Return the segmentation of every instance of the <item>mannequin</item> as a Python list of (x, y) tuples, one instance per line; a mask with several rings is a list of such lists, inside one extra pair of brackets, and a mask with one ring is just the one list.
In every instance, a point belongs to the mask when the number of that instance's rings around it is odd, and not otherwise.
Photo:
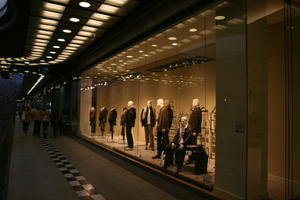
[(187, 118), (188, 117), (182, 117), (180, 120), (180, 126), (175, 135), (172, 142), (168, 145), (167, 146), (165, 152), (166, 156), (165, 157), (164, 168), (166, 168), (172, 165), (173, 163), (174, 151), (175, 153), (175, 162), (177, 169), (176, 173), (180, 172), (183, 165), (187, 145), (190, 144), (191, 140), (192, 132), (191, 128), (188, 123)]
[[(196, 145), (197, 145), (197, 138), (199, 134), (200, 132), (201, 134), (201, 126), (202, 118), (202, 114), (200, 106), (200, 100), (196, 98), (192, 100), (192, 110), (189, 117), (189, 122), (188, 120), (189, 126), (190, 126), (192, 131), (191, 144)], [(190, 156), (189, 159), (187, 162), (188, 163), (192, 163), (192, 160)]]
[(115, 108), (112, 108), (109, 114), (109, 122), (110, 126), (111, 138), (113, 141), (114, 127), (116, 124), (117, 112)]
[(108, 111), (107, 110), (105, 107), (101, 107), (99, 114), (99, 116), (98, 120), (99, 120), (100, 133), (103, 137), (105, 130), (105, 123), (106, 125)]
[(146, 145), (146, 150), (150, 148), (152, 150), (154, 150), (153, 130), (154, 125), (155, 127), (156, 119), (156, 112), (154, 108), (152, 106), (152, 101), (150, 100), (147, 101), (147, 106), (142, 109), (141, 116), (141, 123), (144, 128), (145, 133)]
[(127, 113), (128, 110), (127, 107), (124, 107), (122, 110), (122, 112), (120, 121), (121, 129), (121, 133), (123, 140), (124, 143), (125, 139), (125, 128)]
[(126, 130), (126, 134), (127, 142), (128, 146), (126, 150), (132, 150), (133, 148), (133, 142), (132, 129), (135, 125), (136, 114), (136, 110), (134, 106), (134, 102), (133, 101), (129, 101), (127, 105), (127, 109), (128, 109), (126, 116), (125, 124)]
[(162, 152), (165, 150), (167, 144), (169, 144), (169, 136), (168, 138), (169, 131), (171, 127), (173, 118), (173, 112), (170, 105), (170, 103), (167, 99), (164, 103), (164, 106), (162, 107), (161, 106), (163, 105), (161, 99), (159, 99), (158, 101), (157, 99), (158, 107), (160, 107), (161, 107), (160, 109), (157, 122), (157, 155), (151, 158), (156, 159), (162, 158), (161, 157)]
[(95, 128), (96, 123), (95, 125), (96, 121), (96, 111), (94, 107), (91, 107), (90, 110), (90, 119), (89, 117), (91, 129), (91, 133), (95, 133), (96, 129), (95, 131), (96, 126)]

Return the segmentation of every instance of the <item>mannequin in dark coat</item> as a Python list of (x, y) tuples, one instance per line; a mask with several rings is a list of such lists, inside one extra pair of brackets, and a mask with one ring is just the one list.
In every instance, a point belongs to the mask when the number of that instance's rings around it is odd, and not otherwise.
[(134, 106), (133, 105), (133, 101), (129, 101), (128, 104), (128, 110), (126, 116), (125, 124), (126, 128), (126, 134), (128, 146), (128, 150), (132, 150), (133, 148), (133, 142), (132, 129), (135, 125), (136, 115), (136, 110)]
[(117, 113), (117, 112), (115, 108), (112, 108), (109, 114), (109, 121), (110, 127), (111, 137), (113, 141), (114, 127), (116, 125)]
[(98, 117), (100, 130), (101, 135), (104, 135), (105, 129), (105, 125), (107, 120), (108, 110), (104, 107), (103, 106), (100, 110), (99, 115), (99, 119)]

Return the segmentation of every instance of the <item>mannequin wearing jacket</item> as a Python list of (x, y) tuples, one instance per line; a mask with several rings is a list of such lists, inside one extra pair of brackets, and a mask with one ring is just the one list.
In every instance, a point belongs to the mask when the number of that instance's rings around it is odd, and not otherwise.
[(165, 157), (164, 168), (166, 168), (172, 165), (173, 164), (173, 160), (174, 154), (175, 152), (175, 162), (177, 169), (177, 173), (179, 173), (180, 172), (184, 162), (184, 159), (187, 145), (191, 143), (192, 130), (188, 123), (187, 124), (187, 119), (186, 117), (182, 117), (180, 121), (180, 128), (178, 129), (176, 134), (172, 142), (168, 145), (167, 146), (165, 152), (166, 156)]
[(89, 117), (91, 129), (91, 133), (95, 133), (96, 129), (95, 125), (96, 127), (96, 111), (94, 107), (91, 107), (90, 110), (90, 119)]
[(133, 104), (133, 101), (129, 101), (128, 104), (128, 110), (126, 116), (125, 123), (126, 131), (126, 135), (128, 147), (127, 150), (132, 150), (133, 148), (133, 142), (132, 129), (135, 125), (136, 114), (136, 110)]
[(109, 114), (109, 121), (110, 127), (111, 137), (113, 141), (114, 127), (116, 124), (117, 112), (115, 108), (112, 108)]
[[(192, 132), (191, 140), (191, 144), (196, 145), (197, 143), (197, 138), (199, 134), (200, 133), (201, 133), (202, 114), (202, 113), (199, 103), (200, 105), (200, 103), (199, 99), (193, 99), (192, 106), (192, 110), (189, 117), (189, 121), (188, 122), (191, 128)], [(189, 164), (193, 162), (192, 158), (190, 156), (187, 162)]]
[(152, 101), (150, 100), (148, 101), (147, 102), (147, 106), (142, 109), (141, 116), (141, 123), (144, 128), (145, 133), (146, 145), (146, 149), (151, 148), (151, 150), (154, 150), (153, 130), (154, 125), (155, 127), (156, 119), (156, 112), (154, 108), (152, 106)]
[(105, 129), (105, 125), (107, 120), (108, 110), (104, 107), (103, 106), (100, 110), (99, 115), (99, 119), (98, 117), (99, 122), (100, 132), (101, 135), (104, 135)]
[(166, 146), (169, 142), (169, 136), (168, 136), (170, 128), (171, 128), (173, 117), (173, 112), (170, 106), (170, 104), (168, 100), (166, 100), (165, 103), (165, 105), (160, 109), (157, 122), (157, 155), (151, 158), (156, 159), (162, 158), (161, 157), (161, 155), (164, 150), (165, 150)]

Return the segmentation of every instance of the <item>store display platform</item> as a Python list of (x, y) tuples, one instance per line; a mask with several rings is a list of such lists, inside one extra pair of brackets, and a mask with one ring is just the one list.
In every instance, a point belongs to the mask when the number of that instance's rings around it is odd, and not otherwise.
[(133, 159), (147, 165), (166, 173), (170, 175), (188, 182), (205, 189), (211, 191), (213, 188), (215, 177), (215, 170), (214, 168), (215, 164), (213, 159), (209, 159), (208, 164), (208, 170), (207, 168), (208, 173), (199, 175), (194, 174), (194, 164), (184, 164), (181, 173), (176, 173), (176, 166), (171, 166), (166, 169), (163, 168), (163, 159), (151, 159), (155, 155), (155, 151), (145, 149), (145, 145), (136, 144), (132, 150), (126, 150), (126, 142), (124, 142), (120, 136), (115, 137), (113, 141), (111, 139), (108, 135), (106, 136), (84, 135), (78, 135), (83, 139), (90, 141), (99, 146)]

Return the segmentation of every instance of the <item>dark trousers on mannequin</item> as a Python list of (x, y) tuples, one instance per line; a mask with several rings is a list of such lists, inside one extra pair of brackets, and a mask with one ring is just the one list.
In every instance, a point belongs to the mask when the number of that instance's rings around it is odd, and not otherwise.
[(128, 146), (129, 148), (133, 148), (133, 143), (132, 130), (132, 126), (127, 126), (126, 124), (126, 135)]
[(110, 126), (111, 138), (113, 141), (114, 129), (114, 125), (110, 124)]
[(181, 149), (177, 148), (180, 146), (176, 146), (175, 149), (172, 149), (172, 145), (168, 144), (165, 150), (165, 158), (164, 167), (166, 168), (172, 165), (173, 165), (174, 160), (173, 162), (174, 152), (175, 154), (175, 163), (177, 167), (177, 169), (181, 169), (183, 165), (184, 161), (185, 154), (186, 152), (186, 148)]
[(166, 147), (169, 143), (169, 138), (168, 136), (169, 132), (167, 131), (158, 131), (157, 134), (157, 157), (161, 157), (162, 152), (164, 151)]
[[(197, 145), (198, 132), (196, 135), (192, 135), (191, 138), (191, 143), (189, 144), (193, 145)], [(189, 156), (187, 164), (188, 163), (189, 164), (193, 162), (192, 156)]]
[(125, 126), (123, 124), (121, 127), (121, 133), (123, 141), (125, 140)]

